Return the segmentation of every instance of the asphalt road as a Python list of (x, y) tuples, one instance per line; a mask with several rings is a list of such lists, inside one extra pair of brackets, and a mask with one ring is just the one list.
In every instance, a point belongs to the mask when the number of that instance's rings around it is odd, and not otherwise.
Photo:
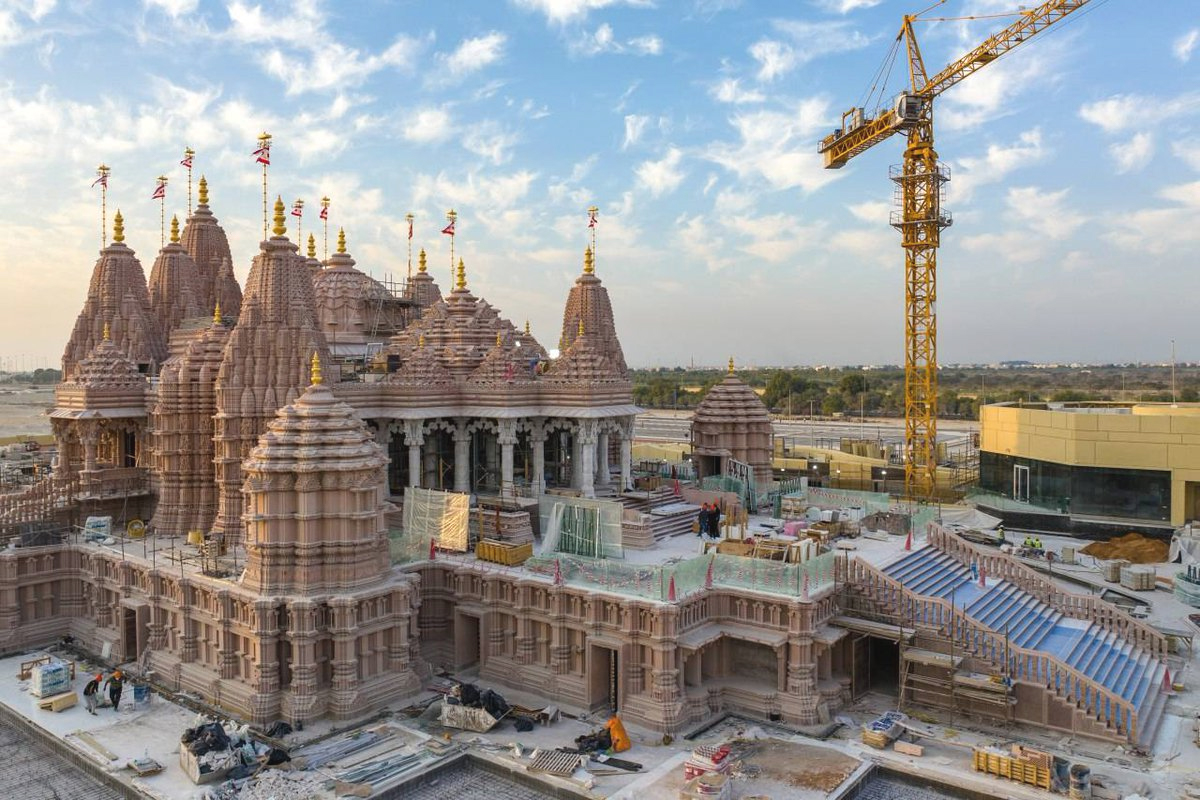
[[(862, 420), (843, 420), (793, 418), (774, 420), (775, 437), (792, 437), (799, 446), (820, 445), (822, 441), (836, 443), (843, 438), (881, 440), (885, 443), (902, 443), (904, 438), (903, 420), (866, 418)], [(638, 416), (635, 426), (635, 436), (642, 439), (666, 441), (689, 441), (691, 412), (652, 410)], [(938, 424), (938, 441), (960, 440), (979, 429), (978, 421), (940, 420)]]

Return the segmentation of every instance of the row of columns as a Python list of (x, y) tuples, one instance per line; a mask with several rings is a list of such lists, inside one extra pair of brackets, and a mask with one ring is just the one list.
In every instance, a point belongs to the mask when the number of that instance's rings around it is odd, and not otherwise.
[[(607, 484), (609, 477), (609, 430), (600, 430), (598, 420), (585, 419), (573, 424), (572, 483), (586, 497), (594, 497), (597, 473), (602, 484)], [(408, 451), (408, 477), (410, 486), (420, 487), (422, 472), (422, 449), (427, 431), (424, 420), (405, 420), (401, 423), (379, 420), (376, 430), (380, 444), (385, 446), (394, 429), (399, 432), (401, 424)], [(456, 421), (452, 432), (454, 444), (454, 491), (467, 493), (471, 491), (469, 470), (471, 431), (468, 419), (461, 418)], [(514, 448), (518, 441), (518, 420), (496, 420), (497, 437), (501, 450), (501, 487), (512, 486), (514, 481)], [(532, 486), (539, 493), (545, 489), (545, 456), (544, 447), (549, 431), (540, 423), (531, 426), (530, 435), (532, 454)], [(624, 416), (621, 420), (621, 490), (631, 488), (632, 444), (633, 418)]]

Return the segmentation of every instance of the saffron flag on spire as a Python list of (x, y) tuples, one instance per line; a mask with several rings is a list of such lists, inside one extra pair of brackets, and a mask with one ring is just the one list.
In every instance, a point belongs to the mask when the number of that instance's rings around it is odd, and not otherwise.
[(589, 219), (587, 227), (592, 229), (598, 225), (598, 210), (594, 208), (589, 209)]
[(258, 149), (253, 152), (253, 155), (256, 156), (256, 162), (265, 165), (270, 165), (270, 143), (264, 142)]
[(108, 177), (107, 173), (103, 173), (97, 177), (91, 186), (94, 187), (98, 184), (104, 188), (107, 188), (107, 181)]
[(193, 166), (193, 153), (190, 151), (186, 151), (184, 157), (180, 162), (181, 165), (190, 170)]
[(413, 238), (413, 220), (410, 214), (410, 218), (408, 220), (408, 239), (410, 242)]
[(157, 185), (152, 195), (152, 199), (165, 199), (166, 186), (165, 182), (160, 181)]
[(449, 223), (440, 233), (453, 236), (455, 235), (455, 229), (456, 219), (452, 219)]
[(291, 215), (297, 217), (302, 217), (302, 205), (300, 201), (297, 201), (293, 206), (291, 211)]
[(328, 220), (328, 205), (323, 205), (321, 210), (319, 213), (319, 218), (323, 220)]

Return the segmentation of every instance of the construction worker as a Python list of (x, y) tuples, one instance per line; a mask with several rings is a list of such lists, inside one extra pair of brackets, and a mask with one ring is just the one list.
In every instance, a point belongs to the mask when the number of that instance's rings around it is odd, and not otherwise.
[(90, 714), (95, 715), (97, 706), (97, 695), (100, 691), (101, 683), (103, 679), (102, 673), (97, 673), (94, 678), (85, 685), (83, 692), (85, 700), (86, 709)]
[(1002, 544), (1006, 542), (1005, 529), (1003, 523), (1002, 523), (997, 526), (997, 533), (999, 542)]
[(614, 715), (606, 723), (605, 728), (608, 730), (611, 743), (611, 752), (616, 753), (623, 752), (631, 748), (631, 741), (621, 721), (618, 716)]
[(113, 709), (117, 712), (123, 688), (123, 673), (118, 668), (105, 683), (105, 686), (108, 690)]
[(709, 517), (709, 506), (707, 502), (703, 502), (698, 515), (698, 530), (697, 535), (703, 538), (708, 535)]

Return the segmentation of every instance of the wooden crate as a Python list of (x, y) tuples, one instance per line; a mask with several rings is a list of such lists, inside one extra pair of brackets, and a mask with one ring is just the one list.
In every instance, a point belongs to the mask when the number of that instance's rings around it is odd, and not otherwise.
[(78, 700), (77, 694), (73, 691), (41, 699), (38, 703), (39, 709), (60, 712), (77, 704)]
[(885, 733), (867, 730), (863, 730), (862, 735), (862, 739), (863, 743), (877, 749), (885, 749), (892, 740)]
[(512, 566), (521, 564), (533, 555), (532, 543), (514, 544), (487, 539), (481, 539), (476, 546), (475, 555), (478, 560)]

